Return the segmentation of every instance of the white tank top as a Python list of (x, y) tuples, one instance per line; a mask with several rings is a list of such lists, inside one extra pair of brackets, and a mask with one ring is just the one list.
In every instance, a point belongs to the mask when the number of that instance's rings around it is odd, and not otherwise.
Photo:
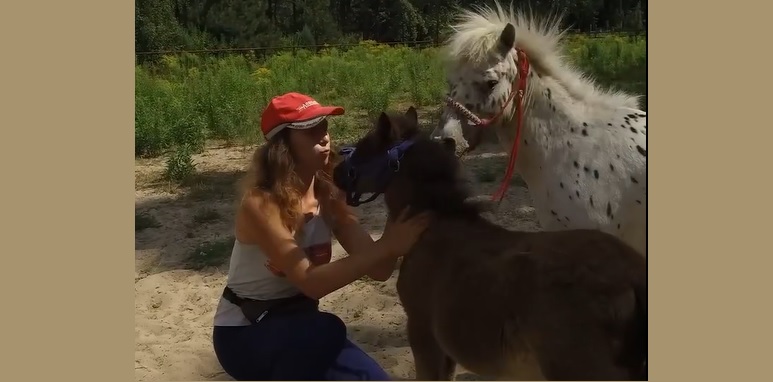
[[(232, 250), (227, 281), (227, 286), (239, 296), (243, 298), (266, 300), (288, 297), (301, 293), (299, 289), (286, 279), (282, 273), (272, 265), (258, 245), (242, 243), (237, 239)], [(330, 262), (332, 253), (331, 231), (317, 209), (317, 213), (305, 224), (301, 235), (295, 235), (299, 246), (305, 250), (311, 262), (316, 265)], [(221, 295), (214, 318), (214, 326), (245, 326), (250, 324), (243, 314), (239, 307), (224, 299)]]

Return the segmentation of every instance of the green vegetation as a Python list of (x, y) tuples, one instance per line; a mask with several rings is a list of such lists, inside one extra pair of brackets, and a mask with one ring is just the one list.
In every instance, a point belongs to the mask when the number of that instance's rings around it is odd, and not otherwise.
[(231, 253), (235, 238), (231, 235), (202, 243), (189, 253), (187, 264), (193, 269), (199, 270), (211, 266), (218, 266), (224, 263)]
[[(145, 157), (167, 154), (167, 178), (180, 183), (188, 179), (196, 169), (190, 155), (201, 151), (207, 139), (215, 139), (237, 144), (260, 142), (259, 115), (271, 97), (289, 91), (297, 91), (309, 94), (325, 103), (341, 105), (347, 109), (347, 115), (332, 119), (331, 128), (337, 142), (346, 142), (357, 138), (369, 125), (368, 119), (384, 109), (411, 104), (421, 108), (438, 108), (445, 90), (445, 79), (437, 48), (416, 49), (403, 46), (393, 47), (369, 41), (364, 41), (350, 49), (327, 48), (315, 53), (305, 50), (281, 53), (260, 61), (240, 55), (218, 57), (187, 54), (164, 56), (158, 63), (137, 65), (135, 71), (135, 155)], [(646, 94), (646, 38), (640, 37), (608, 36), (595, 38), (579, 36), (569, 38), (566, 52), (570, 59), (602, 84), (641, 94)]]

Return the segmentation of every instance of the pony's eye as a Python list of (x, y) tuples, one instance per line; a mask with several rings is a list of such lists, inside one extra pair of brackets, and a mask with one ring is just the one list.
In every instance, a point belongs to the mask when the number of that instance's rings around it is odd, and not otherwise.
[(486, 83), (489, 89), (493, 89), (499, 82), (498, 80), (488, 80)]

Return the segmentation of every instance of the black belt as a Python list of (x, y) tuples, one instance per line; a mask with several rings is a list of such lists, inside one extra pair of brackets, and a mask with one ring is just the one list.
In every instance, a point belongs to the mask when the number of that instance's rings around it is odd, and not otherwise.
[(318, 309), (318, 300), (312, 299), (302, 294), (284, 298), (268, 300), (258, 300), (239, 297), (226, 285), (222, 295), (226, 300), (240, 307), (244, 315), (251, 323), (256, 324), (266, 316), (270, 311), (273, 315), (304, 311), (314, 311)]

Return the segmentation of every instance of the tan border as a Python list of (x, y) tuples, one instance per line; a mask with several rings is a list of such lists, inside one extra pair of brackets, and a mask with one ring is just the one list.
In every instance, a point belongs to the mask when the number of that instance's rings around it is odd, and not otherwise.
[[(4, 220), (5, 288), (4, 310), (6, 355), (4, 373), (5, 379), (70, 379), (87, 381), (132, 380), (131, 357), (133, 346), (131, 303), (132, 237), (131, 230), (133, 75), (131, 2), (83, 2), (18, 2), (4, 12), (3, 111)], [(747, 315), (727, 308), (727, 297), (739, 303), (764, 304), (766, 298), (754, 299), (748, 292), (765, 292), (760, 285), (736, 295), (730, 288), (763, 277), (743, 274), (751, 265), (737, 258), (746, 251), (738, 244), (721, 251), (718, 241), (730, 239), (717, 230), (722, 203), (731, 203), (738, 212), (733, 224), (754, 226), (739, 215), (744, 212), (765, 218), (757, 205), (737, 206), (742, 199), (711, 198), (706, 191), (738, 184), (720, 180), (725, 176), (744, 176), (723, 171), (730, 168), (728, 159), (750, 152), (752, 142), (769, 142), (759, 135), (770, 131), (763, 120), (740, 121), (748, 114), (732, 112), (730, 103), (748, 100), (752, 90), (766, 91), (759, 85), (735, 98), (723, 94), (731, 69), (733, 78), (752, 73), (747, 63), (739, 66), (738, 48), (724, 39), (734, 23), (741, 29), (753, 21), (727, 16), (740, 9), (720, 2), (715, 10), (707, 3), (657, 1), (649, 4), (650, 90), (649, 100), (651, 165), (650, 216), (652, 286), (650, 374), (655, 380), (720, 376), (733, 359), (750, 360), (749, 354), (765, 354), (747, 346), (727, 346), (728, 338), (758, 338), (763, 332), (753, 332)], [(749, 134), (713, 134), (713, 127), (723, 118), (722, 128)], [(706, 316), (686, 315), (702, 303), (711, 306)], [(747, 323), (738, 326), (717, 317), (724, 312)], [(762, 250), (749, 252), (765, 258), (770, 248), (761, 245)], [(751, 160), (739, 168), (752, 175)], [(722, 288), (724, 294), (709, 293), (708, 287)], [(751, 369), (744, 367), (731, 375), (737, 377)], [(750, 366), (765, 367), (767, 362), (750, 362)], [(745, 38), (748, 46), (765, 46)], [(708, 181), (691, 187), (689, 181)]]
[(133, 166), (133, 3), (93, 1), (84, 2), (20, 2), (4, 8), (0, 22), (4, 50), (0, 73), (2, 144), (2, 206), (4, 263), (2, 315), (3, 380), (29, 380), (132, 381), (133, 326), (132, 299), (133, 238), (132, 234)]
[[(770, 223), (759, 202), (771, 188), (757, 182), (755, 174), (770, 174), (769, 165), (757, 170), (753, 164), (767, 165), (765, 158), (771, 130), (761, 124), (769, 96), (760, 74), (769, 71), (769, 59), (753, 59), (740, 70), (732, 69), (747, 60), (735, 49), (766, 46), (765, 34), (750, 33), (749, 25), (767, 25), (768, 5), (751, 6), (749, 2), (723, 3), (661, 0), (649, 3), (648, 54), (648, 135), (648, 186), (649, 281), (649, 375), (652, 380), (685, 381), (764, 379), (770, 362), (762, 360), (769, 352), (770, 314), (761, 314), (770, 300), (769, 291), (761, 282), (767, 280), (770, 268), (763, 265), (762, 260), (769, 260), (770, 244), (761, 242), (771, 236), (763, 232)], [(756, 17), (732, 17), (741, 8), (744, 15), (760, 15)], [(707, 37), (713, 29), (716, 38)], [(757, 227), (756, 235), (748, 231)]]

